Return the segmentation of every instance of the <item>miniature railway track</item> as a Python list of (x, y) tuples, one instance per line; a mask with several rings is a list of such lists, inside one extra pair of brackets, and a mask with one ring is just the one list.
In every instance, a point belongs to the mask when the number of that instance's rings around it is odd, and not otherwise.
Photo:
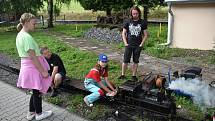
[[(186, 119), (182, 117), (180, 117), (176, 115), (165, 115), (161, 113), (157, 112), (153, 110), (145, 109), (142, 107), (126, 104), (123, 102), (116, 100), (115, 99), (116, 103), (114, 107), (112, 104), (114, 103), (110, 102), (109, 103), (109, 104), (114, 110), (118, 112), (118, 111), (120, 112), (116, 114), (114, 111), (112, 114), (112, 116), (116, 118), (116, 120), (122, 121), (123, 120), (127, 121), (133, 119), (130, 119), (132, 115), (133, 112), (134, 115), (135, 111), (132, 112), (132, 111), (129, 112), (129, 110), (133, 110), (139, 111), (140, 114), (143, 120), (146, 118), (149, 120), (156, 121), (168, 120), (179, 121), (191, 121), (188, 119)], [(84, 85), (82, 80), (72, 79), (67, 78), (66, 81), (66, 85), (74, 88), (79, 90), (86, 91), (83, 85)], [(0, 69), (2, 69), (6, 71), (10, 72), (17, 75), (19, 74), (19, 69), (6, 65), (0, 63)]]
[[(85, 90), (84, 85), (83, 87), (84, 84), (82, 80), (72, 79), (66, 78), (66, 84), (71, 85), (76, 88), (81, 90)], [(6, 65), (0, 63), (0, 69), (2, 69), (17, 75), (19, 74), (20, 70), (16, 68)], [(70, 81), (71, 80), (73, 81)]]
[(19, 74), (19, 69), (17, 69), (13, 67), (5, 65), (0, 63), (0, 68), (7, 71), (17, 75)]

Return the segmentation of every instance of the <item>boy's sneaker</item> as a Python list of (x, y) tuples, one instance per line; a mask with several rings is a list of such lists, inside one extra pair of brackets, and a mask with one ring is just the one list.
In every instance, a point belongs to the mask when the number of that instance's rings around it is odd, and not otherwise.
[(87, 106), (92, 107), (94, 105), (91, 103), (89, 103), (88, 99), (87, 101), (87, 96), (84, 97), (84, 102), (85, 102)]
[(46, 118), (52, 115), (52, 111), (46, 111), (42, 112), (40, 115), (36, 115), (35, 118), (37, 120), (41, 120)]
[(118, 77), (118, 79), (126, 79), (126, 76), (124, 75), (120, 75), (122, 76)]
[(136, 76), (132, 76), (132, 81), (138, 81), (138, 78)]
[(27, 120), (29, 120), (29, 121), (34, 119), (35, 115), (36, 115), (35, 112), (28, 112), (27, 115)]

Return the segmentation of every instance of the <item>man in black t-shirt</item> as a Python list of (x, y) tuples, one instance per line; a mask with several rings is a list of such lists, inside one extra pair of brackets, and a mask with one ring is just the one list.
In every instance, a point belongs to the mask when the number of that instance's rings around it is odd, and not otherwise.
[(130, 64), (130, 59), (132, 55), (133, 57), (132, 76), (132, 80), (136, 81), (138, 80), (136, 76), (139, 60), (140, 54), (144, 43), (147, 38), (148, 35), (147, 30), (147, 22), (141, 19), (141, 12), (139, 8), (135, 6), (130, 9), (131, 19), (125, 22), (124, 22), (123, 26), (122, 37), (125, 47), (124, 58), (122, 65), (122, 72), (120, 77), (118, 78), (121, 79), (125, 79), (125, 73), (127, 69), (128, 65), (129, 62)]
[(56, 54), (51, 52), (48, 48), (49, 47), (43, 47), (42, 49), (41, 47), (41, 52), (46, 59), (49, 64), (50, 68), (49, 73), (52, 78), (53, 82), (52, 80), (53, 84), (53, 88), (51, 96), (53, 97), (57, 95), (57, 89), (62, 82), (62, 80), (64, 80), (66, 76), (66, 72), (63, 62), (60, 57)]

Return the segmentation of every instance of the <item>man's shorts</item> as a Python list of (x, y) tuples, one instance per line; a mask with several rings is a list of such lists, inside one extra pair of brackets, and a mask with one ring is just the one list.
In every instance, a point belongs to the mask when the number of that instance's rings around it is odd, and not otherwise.
[[(65, 78), (66, 80), (66, 75), (62, 72), (58, 72), (61, 76), (62, 78), (62, 82)], [(52, 72), (49, 72), (50, 77), (52, 74)]]
[(62, 77), (62, 82), (66, 77), (66, 75), (62, 72), (58, 72)]
[(133, 55), (133, 62), (135, 63), (139, 63), (139, 59), (142, 48), (143, 47), (136, 46), (138, 47), (127, 46), (126, 45), (124, 54), (124, 58), (123, 62), (126, 63), (130, 63), (131, 56)]
[(64, 79), (65, 80), (66, 79), (66, 75), (62, 72), (58, 72), (61, 76), (62, 77), (62, 81), (59, 86), (59, 87), (63, 87), (63, 85), (65, 85)]

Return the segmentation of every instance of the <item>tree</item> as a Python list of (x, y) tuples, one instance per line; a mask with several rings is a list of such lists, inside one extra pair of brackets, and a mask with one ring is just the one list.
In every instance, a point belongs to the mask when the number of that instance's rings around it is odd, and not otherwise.
[(102, 11), (106, 11), (106, 15), (109, 16), (111, 16), (111, 11), (113, 10), (117, 10), (126, 9), (132, 6), (133, 6), (134, 2), (133, 4), (133, 0), (76, 0), (79, 1), (82, 6), (85, 10), (91, 10), (96, 11), (100, 10)]
[(49, 1), (45, 0), (48, 2), (48, 17), (49, 15), (48, 22), (48, 28), (50, 28), (54, 27), (53, 24), (53, 11), (54, 9), (57, 10), (61, 10), (59, 8), (61, 7), (62, 3), (66, 4), (70, 4), (71, 0), (58, 0), (52, 1), (54, 0), (47, 0)]
[(145, 20), (147, 21), (148, 19), (148, 15), (150, 7), (151, 8), (157, 7), (159, 5), (163, 6), (164, 4), (163, 0), (135, 0), (133, 1), (137, 4), (135, 5), (142, 5), (144, 9), (143, 13), (144, 19)]
[(48, 22), (48, 28), (50, 28), (54, 27), (53, 24), (53, 0), (48, 0), (48, 17), (49, 15)]
[(28, 12), (35, 14), (36, 14), (39, 9), (43, 6), (43, 0), (1, 0), (0, 5), (1, 9), (0, 10), (1, 13), (5, 13), (9, 15), (10, 16), (14, 16), (15, 18), (13, 19), (18, 20), (23, 13)]

